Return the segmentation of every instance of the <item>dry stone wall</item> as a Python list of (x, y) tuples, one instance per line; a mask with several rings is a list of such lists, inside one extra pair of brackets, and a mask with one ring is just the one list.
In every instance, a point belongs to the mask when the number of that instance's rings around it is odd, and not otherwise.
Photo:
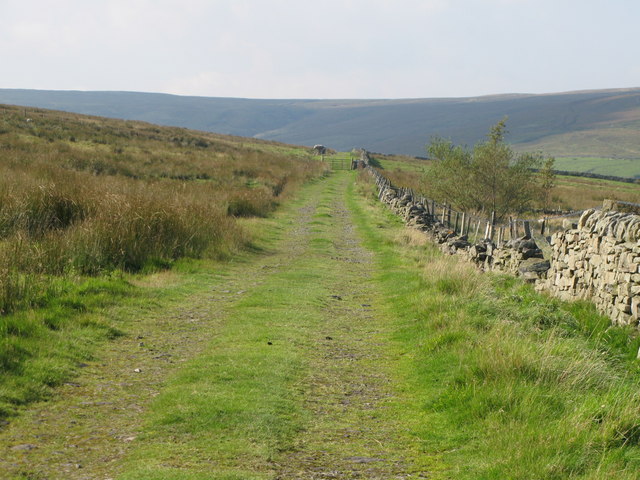
[(492, 238), (487, 238), (473, 244), (468, 240), (468, 236), (458, 234), (455, 228), (440, 220), (428, 203), (414, 197), (411, 193), (395, 187), (375, 169), (369, 168), (370, 173), (375, 177), (380, 201), (388, 205), (391, 210), (403, 218), (406, 224), (423, 232), (440, 245), (443, 252), (453, 255), (460, 255), (475, 263), (481, 270), (498, 271), (521, 276), (532, 282), (544, 277), (546, 271), (549, 267), (549, 262), (543, 258), (543, 253), (534, 240), (528, 235), (513, 238), (509, 240), (494, 242)]
[(608, 316), (617, 324), (637, 324), (640, 317), (640, 215), (609, 210), (591, 210), (584, 211), (576, 228), (554, 234), (551, 239), (553, 250), (551, 261), (551, 267), (547, 274), (547, 278), (538, 283), (537, 288), (541, 290), (547, 290), (566, 300), (585, 299), (594, 302), (600, 312)]
[(488, 238), (471, 244), (466, 235), (461, 235), (440, 220), (426, 200), (414, 197), (411, 192), (395, 187), (375, 169), (366, 167), (375, 178), (379, 199), (393, 211), (402, 217), (407, 225), (426, 233), (446, 254), (459, 255), (473, 262), (482, 270), (503, 272), (519, 276), (536, 285), (536, 289), (549, 292), (565, 300), (585, 299), (594, 302), (598, 310), (611, 318), (614, 323), (637, 325), (640, 318), (640, 215), (610, 210), (616, 206), (606, 203), (603, 210), (590, 209), (583, 213), (576, 227), (556, 233), (551, 237), (552, 253), (551, 258), (545, 259), (541, 250), (533, 239), (528, 235), (496, 242)]

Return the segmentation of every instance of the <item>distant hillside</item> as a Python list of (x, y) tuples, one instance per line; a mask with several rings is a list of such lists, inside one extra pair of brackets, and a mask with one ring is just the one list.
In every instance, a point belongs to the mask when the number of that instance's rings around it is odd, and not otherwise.
[(425, 154), (424, 145), (435, 135), (450, 138), (456, 143), (471, 145), (483, 138), (490, 126), (503, 117), (508, 116), (509, 139), (518, 150), (540, 150), (558, 157), (561, 168), (625, 176), (640, 177), (640, 88), (537, 95), (518, 94), (469, 98), (385, 100), (265, 100), (179, 96), (147, 93), (14, 90), (0, 89), (0, 103), (30, 106), (127, 119), (143, 120), (164, 125), (180, 126), (214, 132), (261, 138), (302, 145), (321, 143), (339, 150), (362, 147), (371, 151), (419, 156)]

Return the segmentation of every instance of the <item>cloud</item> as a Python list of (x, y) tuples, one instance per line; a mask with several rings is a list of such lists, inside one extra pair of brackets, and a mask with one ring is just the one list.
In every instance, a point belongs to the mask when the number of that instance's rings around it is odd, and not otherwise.
[(1, 0), (0, 5), (0, 47), (4, 86), (35, 88), (70, 88), (79, 84), (91, 89), (131, 89), (189, 94), (264, 97), (366, 96), (370, 97), (449, 96), (524, 90), (589, 88), (591, 79), (600, 78), (616, 84), (638, 84), (638, 75), (632, 69), (640, 48), (632, 37), (640, 4), (623, 0), (586, 0), (580, 1), (534, 0), (329, 0), (319, 3), (308, 0), (105, 0)]

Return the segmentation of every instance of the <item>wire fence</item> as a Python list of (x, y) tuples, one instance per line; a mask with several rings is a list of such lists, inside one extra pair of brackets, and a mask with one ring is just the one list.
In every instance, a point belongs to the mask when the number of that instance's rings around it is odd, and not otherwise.
[(499, 246), (509, 241), (525, 237), (534, 239), (540, 248), (547, 254), (550, 250), (550, 238), (556, 232), (577, 226), (579, 219), (585, 210), (579, 210), (553, 215), (544, 215), (538, 218), (510, 218), (506, 221), (498, 222), (494, 212), (488, 216), (475, 214), (454, 209), (451, 204), (438, 202), (415, 192), (409, 188), (395, 186), (377, 170), (372, 168), (368, 164), (368, 156), (365, 151), (362, 156), (365, 164), (373, 174), (382, 196), (383, 189), (393, 189), (400, 198), (419, 205), (433, 221), (436, 221), (449, 228), (457, 235), (467, 237), (468, 241), (476, 243), (483, 240), (492, 240)]

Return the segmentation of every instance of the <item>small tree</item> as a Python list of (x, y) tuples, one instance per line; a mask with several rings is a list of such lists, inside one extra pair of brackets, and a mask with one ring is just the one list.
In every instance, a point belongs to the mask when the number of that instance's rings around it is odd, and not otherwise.
[(454, 146), (452, 142), (436, 138), (427, 146), (428, 154), (437, 161), (431, 170), (433, 187), (440, 198), (451, 203), (460, 209), (490, 212), (495, 212), (497, 220), (503, 218), (510, 213), (518, 213), (529, 207), (536, 195), (536, 185), (532, 168), (539, 166), (542, 157), (532, 154), (516, 154), (504, 140), (506, 129), (506, 118), (491, 128), (486, 141), (478, 144), (471, 150), (458, 146)]
[(438, 160), (429, 171), (432, 178), (431, 185), (434, 195), (443, 201), (448, 201), (464, 210), (476, 210), (479, 205), (476, 198), (468, 192), (468, 184), (471, 180), (472, 157), (470, 152), (462, 147), (453, 145), (450, 141), (435, 137), (427, 147), (430, 157)]

